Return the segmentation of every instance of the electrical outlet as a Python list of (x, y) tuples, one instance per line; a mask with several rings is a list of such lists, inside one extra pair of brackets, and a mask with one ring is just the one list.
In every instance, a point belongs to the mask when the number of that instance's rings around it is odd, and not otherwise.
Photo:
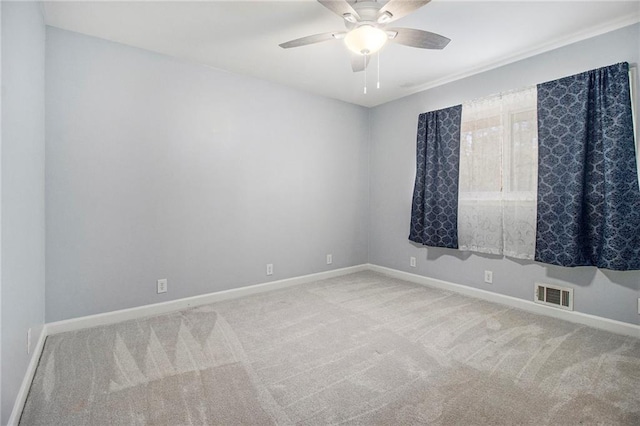
[(165, 279), (161, 279), (157, 280), (157, 292), (158, 294), (163, 293), (167, 293), (168, 281), (165, 277)]
[(486, 270), (484, 272), (484, 282), (490, 284), (493, 282), (493, 275), (492, 271)]
[(266, 267), (266, 275), (269, 276), (273, 275), (273, 264), (267, 264)]
[(31, 344), (32, 330), (30, 327), (27, 332), (27, 354), (30, 354), (31, 350)]
[(327, 265), (333, 264), (332, 263), (332, 254), (327, 254), (326, 257), (326, 261)]
[(410, 257), (410, 266), (415, 268), (416, 266), (416, 258), (414, 257)]

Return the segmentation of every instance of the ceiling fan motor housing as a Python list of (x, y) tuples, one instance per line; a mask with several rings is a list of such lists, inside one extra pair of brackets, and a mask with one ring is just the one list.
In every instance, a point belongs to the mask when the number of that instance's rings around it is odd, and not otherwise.
[(365, 1), (352, 4), (353, 9), (358, 13), (360, 19), (355, 22), (351, 22), (345, 18), (345, 27), (350, 30), (362, 25), (369, 25), (377, 27), (381, 26), (378, 22), (378, 17), (382, 4), (375, 1)]

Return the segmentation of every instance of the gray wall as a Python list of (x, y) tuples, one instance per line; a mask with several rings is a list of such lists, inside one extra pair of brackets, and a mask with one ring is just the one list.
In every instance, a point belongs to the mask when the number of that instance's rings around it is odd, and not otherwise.
[[(367, 259), (368, 157), (368, 109), (166, 57), (158, 54), (54, 28), (47, 28), (46, 109), (46, 204), (46, 318), (48, 322), (158, 302), (365, 263)], [(156, 295), (156, 282), (160, 278), (168, 278), (168, 294)], [(265, 275), (265, 264), (274, 263), (275, 274), (269, 278)], [(326, 265), (325, 254), (333, 253), (333, 265)]]
[[(618, 272), (599, 270), (590, 267), (564, 268), (494, 256), (469, 254), (453, 250), (420, 247), (408, 241), (411, 201), (415, 171), (415, 155), (417, 120), (419, 113), (450, 106), (479, 97), (546, 81), (622, 61), (637, 64), (640, 59), (640, 24), (626, 28), (489, 71), (380, 106), (371, 110), (370, 187), (370, 236), (369, 259), (371, 263), (533, 301), (534, 282), (550, 282), (568, 285), (576, 289), (574, 294), (575, 310), (586, 313), (635, 324), (640, 323), (637, 311), (637, 299), (640, 295), (640, 272)], [(483, 284), (483, 270), (493, 270), (493, 285)], [(417, 268), (409, 267), (409, 256), (417, 257)]]
[[(489, 94), (533, 84), (620, 61), (638, 62), (640, 26), (636, 25), (408, 97), (370, 110), (307, 94), (262, 81), (234, 75), (133, 48), (53, 28), (47, 32), (47, 192), (47, 270), (46, 319), (50, 321), (121, 309), (367, 262), (377, 264), (531, 300), (535, 281), (560, 283), (576, 287), (575, 310), (636, 324), (640, 273), (601, 271), (588, 267), (568, 269), (498, 257), (419, 247), (407, 241), (411, 199), (415, 167), (415, 137), (418, 114)], [(169, 293), (155, 294), (155, 279), (169, 278)], [(494, 285), (481, 282), (485, 268), (494, 272)], [(274, 277), (265, 276), (265, 263), (275, 264)], [(418, 268), (409, 268), (409, 255), (418, 257)], [(325, 265), (326, 253), (334, 253), (334, 265)]]
[(44, 320), (44, 296), (45, 292), (44, 261), (45, 216), (44, 209), (44, 153), (45, 147), (44, 118), (45, 28), (39, 3), (2, 2), (2, 108), (1, 203), (1, 346), (1, 360), (2, 424), (6, 423), (11, 413), (15, 399), (30, 359), (27, 353), (27, 329), (32, 328), (32, 347), (37, 342)]

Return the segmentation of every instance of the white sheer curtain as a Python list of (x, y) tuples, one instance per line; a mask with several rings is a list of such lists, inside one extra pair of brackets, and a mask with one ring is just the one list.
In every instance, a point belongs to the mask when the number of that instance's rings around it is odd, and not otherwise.
[(536, 87), (524, 89), (463, 103), (460, 155), (458, 222), (458, 239), (459, 249), (485, 253), (500, 254), (521, 259), (533, 259), (535, 253), (537, 171), (537, 116)]

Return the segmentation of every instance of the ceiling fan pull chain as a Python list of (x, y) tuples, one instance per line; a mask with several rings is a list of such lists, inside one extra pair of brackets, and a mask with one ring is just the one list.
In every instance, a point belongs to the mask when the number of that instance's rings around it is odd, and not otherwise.
[(364, 67), (364, 94), (367, 94), (367, 55), (363, 55)]
[(377, 56), (377, 89), (381, 88), (380, 87), (380, 51), (378, 51)]

